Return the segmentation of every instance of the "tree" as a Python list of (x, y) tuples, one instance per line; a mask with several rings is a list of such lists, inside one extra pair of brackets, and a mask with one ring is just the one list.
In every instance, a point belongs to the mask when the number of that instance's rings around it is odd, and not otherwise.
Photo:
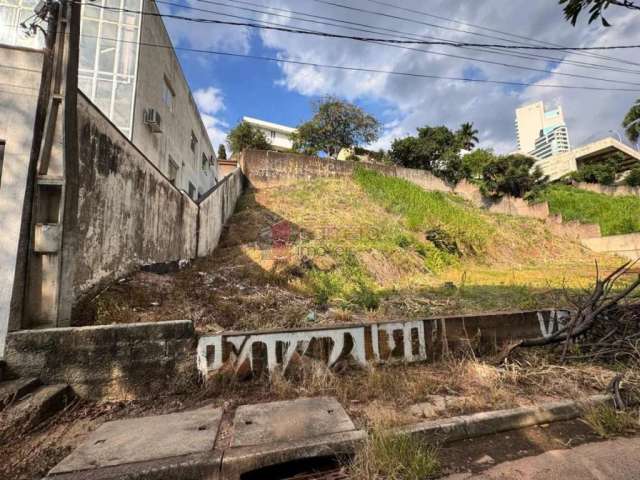
[(548, 177), (544, 176), (542, 171), (539, 166), (535, 165), (535, 159), (531, 157), (518, 154), (502, 156), (496, 157), (484, 167), (482, 178), (481, 190), (484, 195), (497, 198), (507, 195), (522, 198), (529, 198), (535, 195), (548, 181)]
[(625, 179), (626, 186), (627, 185), (631, 187), (640, 187), (640, 167), (634, 167), (629, 173)]
[(472, 148), (477, 139), (477, 132), (471, 123), (464, 123), (456, 133), (445, 126), (432, 127), (428, 126), (417, 129), (418, 134), (417, 138), (412, 136), (401, 139), (397, 139), (393, 142), (390, 154), (393, 162), (402, 166), (427, 170), (451, 183), (455, 184), (462, 179), (471, 177), (471, 172), (467, 166), (460, 157), (460, 151), (466, 147)]
[(615, 181), (617, 169), (616, 164), (610, 160), (605, 162), (590, 164), (580, 167), (577, 171), (573, 173), (572, 177), (575, 181), (590, 183), (596, 183), (604, 185), (612, 185)]
[(582, 11), (588, 9), (590, 14), (588, 22), (589, 24), (599, 18), (601, 19), (603, 25), (607, 27), (611, 24), (603, 17), (603, 11), (612, 5), (634, 10), (640, 10), (640, 4), (629, 0), (559, 0), (560, 5), (565, 5), (563, 10), (566, 20), (571, 22), (575, 26), (577, 20)]
[(261, 131), (252, 125), (244, 121), (242, 121), (227, 134), (227, 143), (233, 152), (240, 152), (246, 149), (250, 149), (267, 150), (271, 149), (271, 145)]
[(463, 149), (468, 150), (473, 149), (475, 145), (479, 142), (478, 135), (478, 130), (474, 128), (473, 123), (467, 122), (461, 125), (457, 133), (460, 139), (461, 144)]
[(365, 112), (357, 106), (340, 100), (334, 97), (326, 97), (320, 101), (313, 104), (314, 115), (311, 120), (298, 126), (296, 133), (292, 135), (295, 150), (310, 154), (314, 154), (321, 151), (335, 158), (343, 148), (349, 148), (371, 143), (378, 139), (380, 130), (380, 124), (375, 118)]
[(226, 160), (227, 158), (226, 149), (224, 145), (225, 144), (220, 144), (218, 150), (218, 156), (217, 154), (218, 160)]
[(638, 99), (628, 112), (625, 117), (622, 124), (625, 129), (626, 136), (630, 141), (634, 143), (638, 142), (640, 135), (640, 99)]
[(497, 157), (492, 149), (477, 149), (472, 152), (465, 154), (462, 158), (463, 165), (466, 171), (468, 171), (470, 178), (477, 179), (482, 177), (483, 170), (486, 165)]

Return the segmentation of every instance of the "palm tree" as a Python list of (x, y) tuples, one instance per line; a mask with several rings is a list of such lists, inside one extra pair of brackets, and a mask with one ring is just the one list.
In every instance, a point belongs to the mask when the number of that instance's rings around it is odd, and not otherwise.
[(623, 120), (622, 124), (625, 129), (626, 135), (631, 142), (636, 143), (640, 137), (640, 98), (635, 103), (630, 109)]
[(461, 142), (462, 148), (466, 150), (471, 150), (479, 142), (478, 135), (478, 130), (474, 128), (473, 123), (467, 122), (462, 124), (458, 132), (458, 135)]

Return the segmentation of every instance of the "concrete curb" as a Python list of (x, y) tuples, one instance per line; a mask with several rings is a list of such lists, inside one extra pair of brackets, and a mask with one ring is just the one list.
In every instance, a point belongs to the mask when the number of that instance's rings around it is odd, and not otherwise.
[(588, 408), (613, 402), (612, 395), (595, 395), (583, 400), (577, 401), (571, 400), (551, 402), (535, 406), (485, 412), (404, 426), (391, 430), (395, 433), (415, 436), (430, 443), (444, 443), (498, 433), (505, 431), (518, 429), (540, 424), (569, 420), (577, 418)]

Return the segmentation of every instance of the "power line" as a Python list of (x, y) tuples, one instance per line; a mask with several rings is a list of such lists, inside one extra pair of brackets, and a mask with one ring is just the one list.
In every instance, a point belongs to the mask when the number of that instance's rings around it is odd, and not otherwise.
[[(438, 40), (446, 40), (439, 37), (421, 35), (344, 20), (274, 7), (258, 4), (244, 0), (235, 0), (236, 3), (253, 6), (260, 6), (273, 10), (285, 12), (287, 14), (284, 15), (251, 8), (241, 7), (231, 4), (210, 0), (197, 0), (203, 3), (208, 3), (213, 5), (227, 7), (255, 13), (286, 18), (288, 20), (293, 20), (335, 27), (353, 31), (360, 31), (370, 33), (381, 34), (377, 31), (373, 31), (359, 28), (349, 27), (341, 25), (303, 18), (296, 18), (290, 14), (304, 15), (313, 18), (329, 20), (341, 23), (374, 29), (403, 35), (403, 38), (423, 38)], [(537, 59), (554, 62), (560, 64), (564, 63), (579, 66), (583, 68), (587, 68), (633, 74), (640, 74), (639, 70), (626, 69), (599, 64), (594, 64), (573, 60), (566, 60), (562, 58), (552, 57), (529, 53), (525, 55), (518, 53), (494, 50), (465, 47), (470, 50), (519, 58), (533, 59)], [(205, 10), (178, 4), (177, 6), (187, 9), (201, 10), (220, 15), (238, 18), (246, 18), (228, 14), (219, 13), (209, 10)], [(162, 0), (156, 0), (156, 3), (162, 3), (176, 5)], [(262, 22), (273, 24), (272, 22)]]
[[(181, 15), (139, 11), (128, 9), (122, 9), (114, 7), (98, 6), (98, 7), (110, 10), (123, 11), (139, 14), (199, 23), (219, 24), (233, 26), (241, 26), (262, 29), (281, 31), (292, 33), (299, 33), (334, 38), (347, 39), (389, 46), (407, 50), (477, 62), (524, 70), (563, 76), (624, 85), (640, 86), (640, 83), (621, 80), (617, 80), (592, 76), (562, 72), (556, 72), (552, 70), (529, 67), (488, 60), (479, 59), (475, 58), (435, 51), (389, 44), (384, 43), (384, 39), (376, 39), (364, 37), (347, 36), (318, 31), (293, 29), (284, 27), (275, 27), (267, 26), (255, 23), (243, 22), (233, 22), (222, 20), (189, 17)], [(179, 7), (183, 5), (164, 1), (158, 0), (161, 3)], [(210, 13), (218, 13), (206, 10), (204, 10)]]
[[(121, 11), (145, 15), (162, 17), (199, 23), (207, 23), (231, 26), (239, 26), (259, 29), (279, 31), (289, 33), (309, 35), (340, 39), (344, 39), (369, 42), (396, 44), (413, 44), (437, 46), (464, 47), (479, 47), (522, 50), (581, 51), (601, 50), (634, 49), (640, 48), (640, 44), (604, 46), (586, 47), (553, 47), (503, 44), (489, 44), (464, 42), (442, 41), (411, 39), (394, 39), (345, 35), (334, 33), (287, 27), (268, 26), (250, 22), (234, 22), (221, 20), (191, 17), (168, 13), (148, 12), (124, 8), (94, 5), (99, 8), (115, 11)], [(171, 4), (181, 8), (181, 4)]]
[[(455, 32), (459, 32), (472, 35), (488, 38), (497, 38), (482, 33), (470, 32), (463, 30), (430, 23), (414, 19), (385, 13), (337, 3), (327, 0), (312, 0), (312, 1), (345, 9), (358, 12), (381, 16), (412, 23), (431, 27)], [(633, 62), (626, 60), (618, 59), (614, 57), (608, 57), (609, 60), (627, 64), (628, 63), (640, 66), (640, 63)]]
[(283, 63), (347, 71), (391, 75), (416, 78), (457, 81), (472, 83), (486, 83), (517, 87), (527, 87), (556, 88), (572, 90), (606, 91), (615, 92), (640, 92), (640, 89), (622, 88), (612, 88), (581, 85), (551, 84), (536, 84), (524, 82), (518, 82), (462, 77), (444, 76), (400, 71), (338, 65), (309, 62), (273, 57), (243, 54), (213, 50), (190, 48), (144, 42), (129, 41), (94, 35), (81, 34), (81, 36), (89, 38), (100, 38), (112, 41), (134, 44), (145, 46), (177, 50), (187, 52), (249, 59), (277, 63)]
[[(553, 46), (558, 47), (562, 47), (562, 45), (529, 37), (507, 32), (500, 30), (487, 27), (480, 25), (462, 21), (456, 19), (433, 14), (418, 10), (408, 8), (379, 0), (364, 0), (372, 3), (389, 7), (415, 14), (459, 24), (460, 25), (466, 26), (502, 35), (506, 35), (507, 37), (518, 38), (522, 40), (532, 41), (538, 44)], [(600, 55), (588, 54), (583, 55), (592, 57), (612, 60), (618, 62), (623, 62), (625, 61), (617, 58)], [(466, 32), (472, 34), (474, 32)], [(493, 37), (497, 39), (501, 37)]]

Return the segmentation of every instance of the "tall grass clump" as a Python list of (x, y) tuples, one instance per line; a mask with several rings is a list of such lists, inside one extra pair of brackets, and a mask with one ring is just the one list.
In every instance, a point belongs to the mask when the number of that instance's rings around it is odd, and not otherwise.
[(417, 186), (405, 180), (387, 176), (374, 171), (358, 168), (354, 174), (354, 179), (365, 191), (372, 198), (381, 204), (388, 210), (403, 217), (408, 228), (414, 231), (426, 231), (433, 228), (444, 230), (458, 245), (462, 253), (476, 253), (482, 251), (494, 228), (481, 216), (465, 205), (452, 200), (450, 195), (439, 192), (428, 192)]
[(594, 223), (599, 224), (603, 235), (613, 235), (640, 232), (640, 197), (630, 196), (615, 197), (583, 190), (566, 185), (553, 185), (548, 187), (541, 193), (540, 199), (548, 201), (551, 213), (561, 214), (564, 220), (574, 220), (584, 223)]
[(365, 444), (357, 453), (349, 467), (350, 478), (357, 480), (385, 479), (390, 480), (426, 480), (435, 477), (441, 470), (437, 449), (407, 435), (394, 434), (375, 428), (370, 434)]

